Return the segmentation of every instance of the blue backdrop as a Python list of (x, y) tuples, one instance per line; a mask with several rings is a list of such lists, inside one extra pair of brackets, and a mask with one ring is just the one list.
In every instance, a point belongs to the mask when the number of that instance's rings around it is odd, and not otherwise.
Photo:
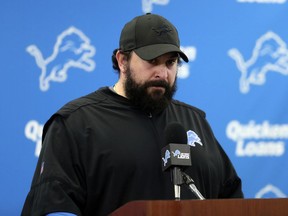
[(288, 107), (288, 30), (287, 26), (288, 14), (288, 2), (284, 0), (222, 0), (218, 1), (206, 0), (197, 1), (185, 0), (93, 0), (45, 0), (3, 0), (0, 4), (0, 35), (1, 107), (1, 143), (0, 147), (1, 189), (0, 215), (19, 215), (25, 198), (29, 189), (41, 146), (42, 128), (47, 119), (66, 102), (91, 92), (105, 85), (113, 85), (118, 78), (111, 65), (111, 55), (113, 50), (118, 47), (119, 34), (124, 24), (135, 16), (148, 12), (156, 13), (164, 16), (177, 26), (181, 40), (182, 48), (191, 61), (182, 65), (178, 75), (178, 91), (175, 97), (204, 110), (218, 139), (230, 157), (243, 181), (243, 187), (246, 198), (286, 197), (288, 193), (287, 173)]

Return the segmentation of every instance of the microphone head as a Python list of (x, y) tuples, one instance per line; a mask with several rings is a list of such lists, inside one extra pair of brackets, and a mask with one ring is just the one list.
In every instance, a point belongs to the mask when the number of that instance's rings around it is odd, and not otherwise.
[(183, 126), (177, 122), (172, 122), (167, 125), (165, 129), (165, 140), (167, 144), (161, 151), (162, 162), (162, 170), (164, 171), (168, 170), (173, 167), (177, 166), (181, 167), (186, 166), (191, 166), (192, 162), (191, 163), (190, 152), (190, 147), (187, 143), (187, 134)]
[(171, 143), (183, 144), (187, 144), (187, 134), (184, 128), (180, 123), (176, 122), (171, 122), (173, 123), (170, 123), (166, 126), (164, 134), (165, 134), (165, 141), (167, 145)]

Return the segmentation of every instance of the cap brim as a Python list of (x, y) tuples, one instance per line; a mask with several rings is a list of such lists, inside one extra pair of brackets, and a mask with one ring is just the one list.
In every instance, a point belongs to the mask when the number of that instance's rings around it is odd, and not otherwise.
[(186, 62), (189, 62), (188, 58), (177, 46), (170, 44), (155, 44), (153, 45), (145, 46), (134, 50), (138, 56), (144, 60), (146, 60), (148, 61), (158, 57), (164, 54), (171, 52), (175, 52), (179, 53), (180, 57)]

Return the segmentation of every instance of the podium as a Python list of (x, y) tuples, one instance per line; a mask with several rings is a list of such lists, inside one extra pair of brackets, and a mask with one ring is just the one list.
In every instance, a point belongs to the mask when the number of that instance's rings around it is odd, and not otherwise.
[(110, 216), (288, 216), (288, 198), (276, 198), (274, 199), (221, 199), (199, 200), (164, 201), (165, 200), (149, 201), (133, 201), (126, 204), (121, 207), (113, 212)]

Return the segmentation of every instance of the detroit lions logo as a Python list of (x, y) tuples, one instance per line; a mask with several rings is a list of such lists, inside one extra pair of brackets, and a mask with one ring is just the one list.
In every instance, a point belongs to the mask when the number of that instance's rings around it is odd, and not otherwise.
[(176, 157), (180, 155), (182, 153), (178, 150), (177, 149), (174, 153), (172, 150), (173, 157)]
[(85, 71), (90, 72), (94, 70), (96, 65), (92, 58), (95, 54), (95, 48), (91, 45), (88, 37), (82, 32), (78, 29), (74, 27), (70, 27), (59, 35), (56, 42), (54, 46), (53, 53), (49, 56), (45, 60), (41, 52), (36, 45), (31, 45), (26, 48), (26, 51), (31, 54), (35, 58), (37, 66), (41, 69), (41, 74), (39, 79), (40, 83), (40, 88), (42, 91), (46, 91), (49, 89), (51, 81), (58, 82), (62, 82), (66, 81), (67, 77), (67, 73), (70, 68), (79, 68)]
[(171, 151), (167, 150), (165, 152), (165, 157), (163, 158), (162, 156), (163, 163), (164, 161), (164, 165), (165, 167), (167, 163), (169, 158), (172, 156), (170, 156), (170, 152)]
[(255, 196), (255, 198), (285, 198), (287, 197), (286, 194), (283, 193), (280, 189), (273, 185), (269, 184), (267, 185), (258, 192)]
[(152, 28), (153, 31), (156, 32), (157, 35), (160, 36), (163, 34), (167, 34), (171, 32), (173, 30), (169, 29), (169, 27), (167, 25), (164, 25), (160, 26), (157, 30), (156, 28)]
[(163, 5), (167, 5), (168, 4), (170, 0), (142, 0), (142, 9), (144, 13), (148, 13), (152, 11), (153, 7), (153, 4)]
[(194, 131), (190, 130), (188, 131), (187, 132), (188, 145), (195, 147), (196, 146), (196, 142), (197, 143), (202, 146), (203, 146), (203, 145), (200, 138), (199, 137)]
[(286, 44), (278, 35), (273, 32), (268, 32), (257, 40), (251, 58), (245, 62), (241, 54), (238, 50), (234, 48), (229, 50), (228, 54), (231, 58), (235, 60), (237, 67), (241, 73), (240, 82), (239, 80), (240, 90), (243, 93), (248, 93), (252, 84), (257, 85), (263, 85), (266, 81), (266, 74), (269, 72), (276, 72), (282, 75), (288, 75), (288, 52)]

